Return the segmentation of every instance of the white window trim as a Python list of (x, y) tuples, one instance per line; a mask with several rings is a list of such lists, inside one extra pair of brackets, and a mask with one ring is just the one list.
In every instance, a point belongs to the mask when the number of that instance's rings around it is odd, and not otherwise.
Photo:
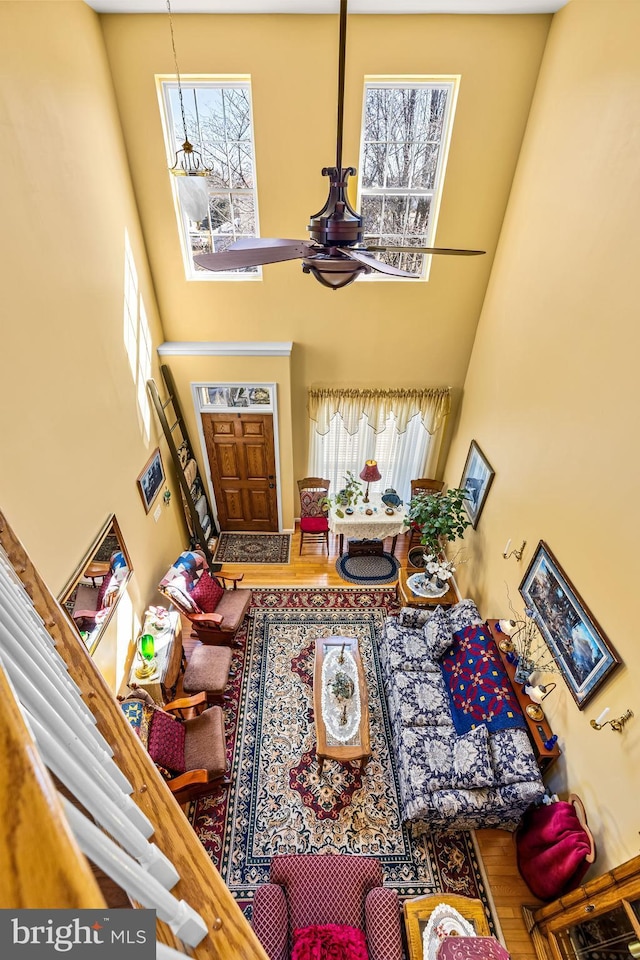
[[(386, 191), (394, 195), (432, 195), (432, 201), (428, 236), (425, 246), (436, 246), (435, 240), (451, 140), (459, 91), (461, 75), (384, 76), (376, 75), (365, 75), (363, 89), (361, 133), (360, 140), (359, 169), (362, 170), (364, 154), (364, 124), (367, 89), (372, 88), (407, 87), (429, 86), (449, 88), (450, 93), (447, 102), (447, 109), (436, 174), (436, 188), (432, 190), (423, 190), (416, 191), (411, 188), (385, 188), (373, 190), (362, 188), (361, 177), (358, 177), (357, 209), (361, 211), (363, 194), (381, 195)], [(362, 274), (357, 278), (359, 282), (390, 282), (415, 283), (416, 279), (389, 276), (373, 270), (370, 274)], [(429, 280), (432, 259), (432, 255), (424, 255), (423, 270), (417, 282), (425, 282)]]
[[(193, 268), (190, 248), (188, 244), (188, 230), (180, 204), (176, 177), (169, 173), (171, 188), (179, 238), (186, 279), (190, 281), (205, 282), (253, 282), (262, 280), (262, 269), (259, 265), (255, 274), (206, 271), (197, 271)], [(221, 87), (243, 87), (247, 90), (250, 108), (251, 137), (255, 161), (256, 147), (253, 114), (251, 75), (230, 75), (185, 74), (180, 73), (182, 87), (200, 83), (211, 84)], [(168, 85), (177, 85), (176, 74), (155, 74), (158, 102), (168, 167), (172, 166), (174, 154), (174, 138), (169, 126), (169, 110), (167, 94)], [(254, 185), (253, 190), (254, 200), (256, 237), (260, 236), (257, 175), (257, 163), (254, 162)], [(250, 192), (240, 189), (234, 192)]]

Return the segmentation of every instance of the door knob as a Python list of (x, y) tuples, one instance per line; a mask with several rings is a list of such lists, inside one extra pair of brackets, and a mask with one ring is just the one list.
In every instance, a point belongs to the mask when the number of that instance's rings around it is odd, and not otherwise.
[(269, 485), (269, 489), (274, 489), (275, 485), (276, 484), (270, 483)]

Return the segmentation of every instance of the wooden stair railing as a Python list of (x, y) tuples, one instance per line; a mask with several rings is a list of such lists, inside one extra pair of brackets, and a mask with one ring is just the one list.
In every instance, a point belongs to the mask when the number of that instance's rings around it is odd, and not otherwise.
[[(154, 825), (153, 841), (173, 863), (181, 878), (171, 893), (195, 907), (205, 921), (210, 934), (188, 954), (196, 960), (267, 960), (266, 953), (129, 723), (67, 617), (47, 587), (0, 510), (0, 542), (83, 697), (97, 721), (99, 731), (111, 745), (117, 765), (135, 789), (131, 797)], [(4, 673), (0, 671), (0, 755), (2, 814), (0, 826), (0, 907), (97, 907), (105, 905), (90, 866), (73, 838), (51, 778), (38, 753)], [(182, 943), (166, 924), (157, 921), (157, 940), (182, 952)]]

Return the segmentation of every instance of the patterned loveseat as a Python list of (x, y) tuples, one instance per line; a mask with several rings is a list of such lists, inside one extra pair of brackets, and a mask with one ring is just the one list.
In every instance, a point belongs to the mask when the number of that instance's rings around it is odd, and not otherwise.
[(398, 766), (403, 819), (439, 828), (468, 829), (490, 827), (514, 829), (528, 805), (541, 800), (545, 790), (520, 710), (494, 644), (472, 600), (463, 600), (449, 610), (437, 606), (434, 611), (403, 608), (399, 616), (386, 619), (380, 643), (380, 658), (391, 724), (393, 744)]

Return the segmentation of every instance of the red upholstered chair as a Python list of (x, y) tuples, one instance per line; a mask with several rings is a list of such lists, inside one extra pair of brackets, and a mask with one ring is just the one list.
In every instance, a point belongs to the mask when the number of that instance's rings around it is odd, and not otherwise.
[(365, 933), (370, 960), (402, 960), (403, 954), (399, 903), (396, 891), (384, 888), (380, 862), (374, 858), (334, 854), (319, 855), (277, 855), (271, 860), (270, 882), (257, 888), (254, 899), (252, 925), (270, 960), (290, 960), (294, 931), (314, 925), (334, 924), (355, 927)]
[(300, 495), (300, 548), (299, 553), (301, 554), (305, 538), (315, 540), (324, 540), (329, 555), (329, 543), (328, 539), (329, 527), (326, 507), (322, 501), (327, 497), (330, 485), (330, 481), (320, 478), (308, 477), (297, 481)]

